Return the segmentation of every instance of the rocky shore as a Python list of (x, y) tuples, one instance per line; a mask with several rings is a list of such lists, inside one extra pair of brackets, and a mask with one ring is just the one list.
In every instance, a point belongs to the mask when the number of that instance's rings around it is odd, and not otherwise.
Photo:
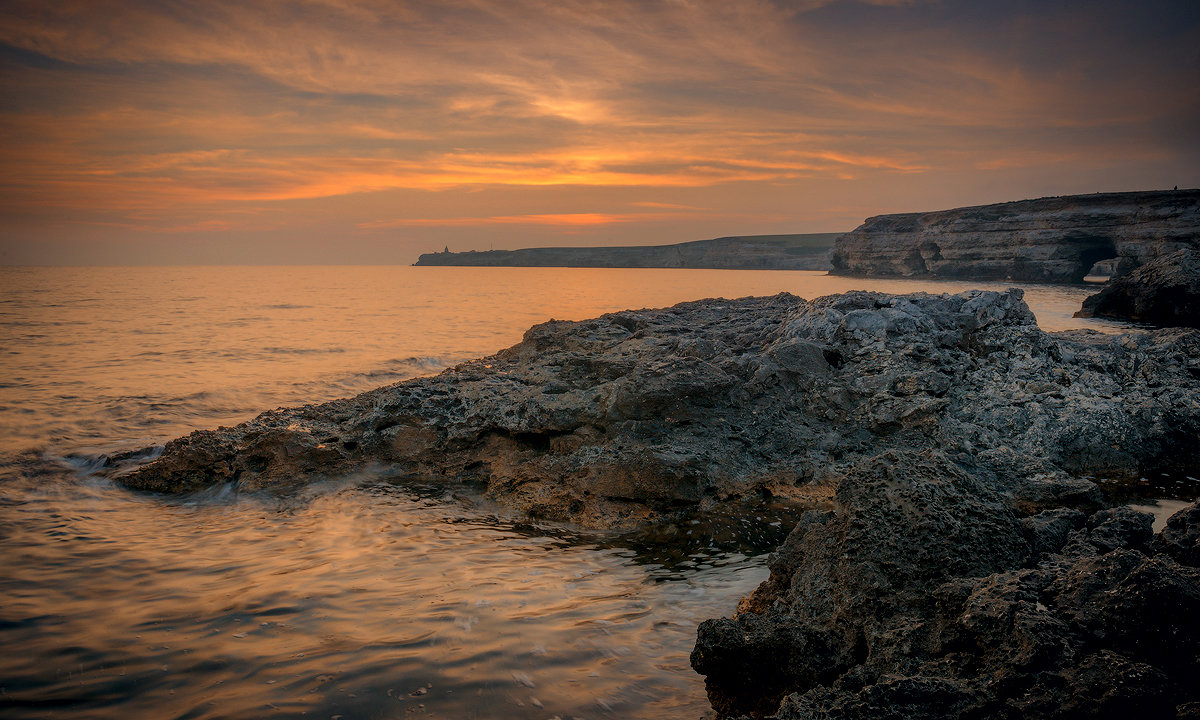
[(932, 212), (885, 215), (869, 218), (858, 228), (838, 239), (831, 261), (836, 274), (853, 275), (962, 278), (1044, 282), (1080, 282), (1096, 263), (1105, 262), (1120, 276), (1153, 259), (1186, 248), (1200, 248), (1200, 189), (1113, 193), (1044, 198)]
[(1105, 506), (1091, 478), (1130, 479), (1163, 472), (1194, 475), (1200, 464), (1200, 330), (1170, 329), (1114, 337), (1086, 331), (1049, 334), (1039, 329), (1018, 290), (951, 295), (854, 293), (808, 301), (789, 295), (686, 303), (665, 309), (618, 312), (582, 322), (552, 321), (530, 328), (522, 342), (490, 357), (343, 400), (269, 412), (237, 427), (200, 432), (169, 442), (158, 459), (118, 478), (132, 488), (179, 493), (222, 482), (246, 488), (285, 488), (374, 466), (400, 479), (471, 481), (498, 502), (537, 516), (601, 527), (632, 527), (686, 508), (719, 509), (725, 503), (763, 497), (812, 508), (772, 559), (772, 577), (730, 618), (701, 625), (693, 664), (708, 680), (713, 705), (725, 716), (832, 717), (1105, 717), (1133, 705), (1166, 718), (1200, 698), (1193, 685), (1200, 649), (1190, 624), (1200, 606), (1195, 510), (1152, 539), (1147, 516)]

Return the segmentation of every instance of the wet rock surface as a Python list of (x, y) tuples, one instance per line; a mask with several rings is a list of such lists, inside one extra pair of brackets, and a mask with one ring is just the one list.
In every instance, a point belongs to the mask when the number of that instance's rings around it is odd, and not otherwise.
[(858, 292), (806, 301), (792, 295), (685, 303), (668, 309), (619, 312), (580, 322), (551, 321), (531, 328), (521, 343), (488, 358), (332, 403), (271, 411), (237, 427), (203, 431), (169, 442), (157, 460), (119, 478), (130, 487), (174, 493), (230, 481), (246, 489), (290, 486), (371, 467), (424, 481), (444, 477), (478, 482), (492, 498), (537, 516), (601, 526), (630, 525), (675, 509), (746, 497), (823, 498), (851, 465), (887, 449), (937, 449), (999, 489), (1023, 488), (1033, 504), (1039, 487), (1082, 475), (1127, 478), (1200, 466), (1200, 331), (1175, 329), (1113, 337), (1091, 332), (1046, 333), (1039, 329), (1017, 290), (898, 296)]
[(967, 473), (940, 452), (890, 451), (853, 467), (838, 487), (836, 511), (815, 513), (798, 525), (771, 559), (771, 578), (743, 603), (737, 617), (705, 621), (700, 628), (692, 665), (706, 677), (711, 700), (722, 715), (779, 718), (969, 718), (1184, 717), (1200, 698), (1200, 641), (1195, 632), (1200, 603), (1200, 570), (1196, 565), (1200, 512), (1196, 505), (1176, 514), (1158, 537), (1151, 534), (1151, 516), (1122, 507), (1088, 513), (1071, 507), (1050, 508), (1021, 517), (1010, 497)]
[(831, 260), (835, 273), (853, 275), (964, 278), (1043, 282), (1080, 282), (1095, 264), (1102, 261), (1119, 276), (1157, 257), (1182, 249), (1200, 247), (1200, 190), (1187, 190), (1111, 193), (1054, 197), (940, 211), (875, 216), (838, 240)]
[(1100, 292), (1085, 299), (1081, 311), (1075, 314), (1081, 317), (1109, 317), (1164, 326), (1200, 327), (1200, 251), (1188, 249), (1175, 252), (1155, 259), (1125, 275), (1110, 281)]

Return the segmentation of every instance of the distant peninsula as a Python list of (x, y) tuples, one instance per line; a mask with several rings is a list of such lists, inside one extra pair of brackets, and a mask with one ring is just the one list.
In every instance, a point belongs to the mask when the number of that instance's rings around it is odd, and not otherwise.
[(737, 269), (768, 270), (829, 270), (829, 258), (835, 241), (842, 233), (809, 233), (725, 237), (667, 245), (647, 246), (580, 247), (550, 247), (504, 250), (453, 252), (449, 251), (421, 254), (415, 266), (556, 267)]

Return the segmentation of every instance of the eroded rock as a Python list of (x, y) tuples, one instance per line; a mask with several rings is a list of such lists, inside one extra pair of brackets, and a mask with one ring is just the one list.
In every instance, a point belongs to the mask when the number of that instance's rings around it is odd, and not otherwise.
[(1195, 505), (1171, 518), (1171, 531), (1151, 542), (1150, 517), (1123, 507), (1086, 514), (1075, 508), (1055, 508), (1019, 520), (1014, 503), (939, 454), (891, 451), (853, 467), (839, 486), (837, 510), (801, 522), (771, 559), (771, 577), (741, 606), (739, 615), (701, 624), (692, 663), (706, 677), (712, 703), (725, 718), (745, 714), (779, 719), (974, 718), (1176, 717), (1200, 699), (1200, 639), (1194, 631), (1200, 604), (1200, 570), (1177, 562), (1170, 549), (1194, 546), (1200, 512)]
[(1200, 251), (1185, 249), (1154, 259), (1105, 285), (1100, 292), (1085, 299), (1076, 317), (1108, 317), (1136, 321), (1161, 326), (1200, 327)]
[[(1028, 498), (1070, 490), (1069, 474), (1128, 478), (1200, 465), (1200, 331), (1172, 330), (1116, 337), (1084, 332), (1048, 334), (1039, 329), (1017, 290), (898, 296), (859, 292), (807, 301), (790, 295), (686, 303), (662, 310), (626, 311), (579, 322), (553, 321), (532, 327), (522, 342), (495, 355), (445, 371), (322, 405), (275, 410), (236, 427), (200, 432), (169, 442), (158, 460), (120, 479), (133, 488), (182, 492), (214, 483), (233, 482), (244, 488), (285, 487), (375, 466), (396, 477), (477, 481), (495, 499), (536, 515), (598, 526), (628, 525), (675, 509), (746, 497), (808, 497), (814, 485), (829, 485), (855, 463), (889, 448), (937, 449), (1001, 490), (1029, 485)], [(1078, 506), (1093, 498), (1076, 486)], [(1039, 491), (1029, 480), (1036, 473), (1045, 480)]]

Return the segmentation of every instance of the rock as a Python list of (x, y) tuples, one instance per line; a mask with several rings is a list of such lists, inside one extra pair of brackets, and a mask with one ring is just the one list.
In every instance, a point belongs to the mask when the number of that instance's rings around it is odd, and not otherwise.
[(1075, 508), (1092, 511), (1102, 508), (1104, 503), (1100, 490), (1095, 483), (1085, 479), (1056, 474), (1056, 475), (1036, 475), (1030, 478), (1014, 491), (1014, 500), (1018, 508), (1023, 512), (1029, 514), (1052, 508)]
[(1176, 513), (1169, 518), (1165, 527), (1154, 540), (1154, 547), (1157, 552), (1168, 556), (1185, 565), (1200, 568), (1200, 508), (1194, 505)]
[(1130, 478), (1200, 466), (1200, 331), (1175, 329), (1118, 337), (1089, 333), (1048, 334), (1039, 329), (1019, 290), (951, 295), (851, 293), (808, 301), (791, 296), (698, 301), (660, 310), (626, 311), (580, 322), (553, 321), (532, 327), (521, 343), (488, 358), (328, 404), (271, 411), (237, 427), (198, 432), (168, 443), (158, 459), (118, 478), (130, 487), (174, 493), (230, 481), (245, 489), (284, 488), (373, 467), (395, 478), (479, 483), (492, 498), (533, 515), (597, 526), (629, 526), (676, 510), (747, 498), (810, 499), (814, 485), (829, 486), (859, 461), (888, 449), (940, 450), (999, 490), (1020, 490), (1026, 510), (1063, 506), (1094, 510), (1094, 486), (1067, 475)]
[(1129, 273), (1106, 284), (1100, 292), (1085, 299), (1082, 308), (1076, 315), (1080, 317), (1109, 317), (1136, 321), (1161, 326), (1177, 326), (1200, 327), (1200, 251), (1185, 249), (1152, 260)]
[[(1194, 632), (1194, 619), (1200, 611), (1200, 571), (1154, 549), (1171, 544), (1161, 536), (1149, 543), (1150, 517), (1122, 507), (1092, 513), (1063, 507), (1020, 520), (1011, 497), (994, 489), (986, 478), (973, 477), (939, 452), (890, 451), (852, 467), (839, 487), (837, 511), (815, 514), (800, 522), (770, 561), (771, 575), (733, 616), (701, 624), (692, 660), (722, 718), (750, 714), (778, 719), (961, 718), (1173, 717), (1199, 700), (1200, 640)], [(1174, 518), (1174, 537), (1196, 536), (1200, 511), (1195, 505)]]
[(1200, 570), (1195, 565), (1200, 510), (1192, 505), (1152, 537), (1150, 517), (1122, 508), (1103, 509), (1089, 477), (1128, 478), (1200, 467), (1200, 329), (1168, 329), (1121, 336), (1040, 331), (1019, 290), (950, 295), (854, 293), (806, 301), (791, 295), (684, 303), (668, 309), (619, 312), (580, 322), (551, 321), (531, 328), (520, 343), (493, 356), (339, 401), (267, 412), (247, 423), (172, 440), (156, 460), (117, 477), (129, 487), (181, 493), (215, 483), (277, 490), (370, 468), (398, 480), (477, 483), (493, 499), (533, 515), (607, 527), (666, 523), (680, 507), (720, 512), (738, 502), (782, 501), (810, 507), (770, 559), (771, 576), (729, 617), (703, 622), (692, 657), (721, 716), (774, 713), (779, 718), (1119, 716), (1133, 708), (1150, 716), (1193, 713), (1200, 653), (1192, 626), (1200, 608)]
[(682, 268), (828, 270), (831, 248), (838, 233), (799, 234), (726, 237), (659, 246), (579, 247), (550, 247), (503, 250), (456, 252), (445, 251), (420, 255), (416, 266), (472, 266)]
[(835, 274), (990, 279), (1041, 282), (1080, 282), (1096, 263), (1110, 259), (1117, 274), (1122, 274), (1157, 257), (1184, 248), (1200, 248), (1200, 189), (1168, 192), (1134, 192), (1054, 197), (933, 212), (886, 215), (869, 218), (860, 227), (838, 239), (831, 260)]

